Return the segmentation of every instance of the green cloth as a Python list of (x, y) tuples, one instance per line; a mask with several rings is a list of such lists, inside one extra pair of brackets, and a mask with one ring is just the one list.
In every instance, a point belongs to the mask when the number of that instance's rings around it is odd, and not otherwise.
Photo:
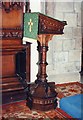
[(39, 20), (38, 15), (40, 13), (25, 13), (24, 16), (24, 37), (33, 38), (31, 39), (36, 39), (37, 41), (38, 29), (38, 18)]

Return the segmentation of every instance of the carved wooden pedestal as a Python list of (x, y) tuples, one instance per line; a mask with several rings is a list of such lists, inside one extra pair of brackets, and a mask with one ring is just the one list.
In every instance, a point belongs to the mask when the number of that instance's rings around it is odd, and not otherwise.
[(57, 104), (57, 100), (56, 98), (57, 94), (55, 90), (55, 83), (53, 82), (47, 82), (46, 66), (49, 64), (46, 62), (46, 54), (48, 50), (48, 41), (53, 37), (50, 35), (39, 35), (38, 38), (38, 45), (37, 49), (39, 53), (38, 69), (37, 80), (35, 80), (35, 83), (31, 85), (30, 84), (30, 88), (28, 94), (27, 101), (27, 105), (32, 109), (42, 110), (45, 111), (47, 110), (56, 108)]

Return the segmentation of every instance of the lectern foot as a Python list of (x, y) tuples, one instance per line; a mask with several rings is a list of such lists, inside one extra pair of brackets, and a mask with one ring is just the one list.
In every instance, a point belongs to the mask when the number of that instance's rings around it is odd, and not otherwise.
[(57, 106), (57, 97), (56, 99), (57, 94), (55, 90), (55, 83), (53, 82), (45, 83), (47, 82), (42, 82), (38, 84), (34, 83), (30, 85), (30, 89), (28, 90), (30, 90), (27, 94), (27, 103), (26, 103), (29, 108), (31, 109), (45, 111), (52, 109), (55, 109)]

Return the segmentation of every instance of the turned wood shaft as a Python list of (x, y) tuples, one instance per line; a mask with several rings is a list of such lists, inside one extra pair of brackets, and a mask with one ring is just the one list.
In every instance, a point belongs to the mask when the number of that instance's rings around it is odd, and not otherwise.
[(42, 82), (47, 81), (46, 78), (47, 77), (46, 70), (47, 63), (46, 60), (46, 54), (48, 50), (48, 46), (41, 46), (41, 45), (38, 40), (38, 45), (37, 49), (39, 54), (38, 69), (37, 80), (42, 81)]
[(48, 64), (46, 60), (48, 48), (48, 43), (52, 38), (53, 35), (39, 35), (38, 38), (37, 42), (38, 44), (37, 49), (39, 54), (39, 58), (37, 59), (39, 59), (38, 64), (38, 71), (37, 78), (36, 82), (41, 82), (39, 81), (43, 82), (47, 82), (47, 78), (46, 80), (47, 76), (46, 71), (46, 67)]

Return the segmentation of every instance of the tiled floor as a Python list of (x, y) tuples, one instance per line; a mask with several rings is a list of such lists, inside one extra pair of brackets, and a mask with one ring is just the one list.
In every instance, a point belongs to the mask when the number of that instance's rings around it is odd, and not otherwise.
[[(72, 120), (70, 119), (71, 117), (59, 108), (58, 108), (54, 110), (50, 110), (50, 111), (48, 110), (47, 112), (35, 111), (29, 109), (26, 105), (26, 101), (20, 101), (22, 102), (17, 102), (12, 104), (4, 105), (3, 106), (2, 113), (3, 119), (1, 120), (22, 120), (20, 119), (25, 120), (60, 120), (58, 119), (65, 120), (69, 120), (67, 119)], [(59, 99), (63, 97), (69, 96), (81, 93), (83, 93), (83, 85), (77, 82), (73, 83), (62, 84), (56, 85), (56, 90), (58, 93), (58, 97)]]

